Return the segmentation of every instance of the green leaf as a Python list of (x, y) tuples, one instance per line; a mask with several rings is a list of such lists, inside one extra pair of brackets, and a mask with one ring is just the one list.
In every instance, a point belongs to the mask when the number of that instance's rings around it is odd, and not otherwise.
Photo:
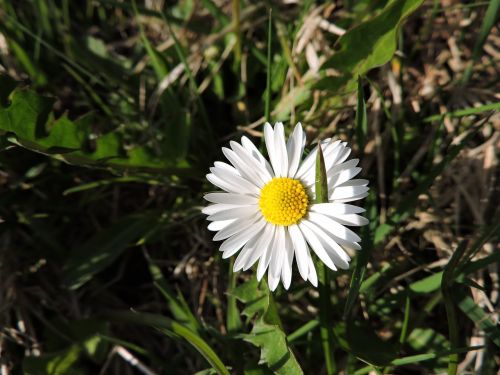
[(109, 167), (121, 169), (135, 169), (150, 170), (163, 173), (170, 172), (180, 172), (188, 166), (185, 161), (180, 161), (161, 159), (154, 157), (149, 150), (141, 146), (134, 146), (124, 150), (122, 136), (115, 132), (108, 132), (96, 138), (92, 150), (88, 145), (92, 138), (96, 137), (93, 129), (95, 120), (93, 115), (88, 114), (74, 121), (70, 120), (66, 114), (56, 119), (52, 109), (54, 99), (42, 96), (31, 90), (27, 89), (14, 88), (13, 79), (0, 74), (0, 132), (9, 135), (9, 141), (25, 148), (57, 158), (72, 164), (99, 167)]
[(349, 91), (354, 89), (357, 77), (364, 74), (374, 67), (380, 66), (388, 62), (395, 52), (397, 45), (396, 37), (399, 28), (406, 18), (422, 5), (423, 0), (396, 0), (391, 2), (375, 17), (347, 31), (338, 41), (339, 49), (322, 65), (322, 69), (335, 69), (341, 73), (341, 77), (327, 77), (321, 80), (318, 84), (320, 88), (324, 88), (334, 91), (346, 86)]
[(316, 168), (315, 173), (315, 181), (316, 203), (328, 203), (328, 189), (327, 176), (325, 167), (325, 163), (322, 149), (320, 141), (317, 148), (317, 152), (315, 168)]
[(129, 245), (137, 242), (142, 236), (148, 232), (158, 220), (158, 213), (149, 213), (138, 215), (131, 215), (116, 222), (108, 228), (100, 232), (88, 241), (70, 253), (68, 261), (64, 268), (64, 284), (71, 289), (77, 289), (87, 282), (96, 274), (112, 263), (118, 256), (124, 252)]
[(433, 274), (415, 282), (409, 285), (410, 290), (415, 293), (430, 293), (439, 289), (441, 285), (442, 280), (443, 272), (439, 272), (434, 274)]
[(202, 355), (217, 372), (218, 374), (229, 375), (229, 372), (219, 357), (203, 338), (196, 333), (185, 326), (175, 321), (163, 316), (155, 314), (121, 311), (116, 311), (114, 312), (109, 312), (105, 315), (111, 319), (153, 327), (163, 331), (165, 330), (184, 339)]
[(282, 329), (278, 314), (274, 302), (267, 286), (263, 280), (260, 285), (254, 277), (251, 280), (233, 290), (233, 295), (247, 306), (242, 313), (250, 318), (257, 314), (255, 322), (250, 333), (241, 335), (245, 341), (249, 342), (261, 349), (261, 362), (266, 363), (271, 370), (277, 374), (303, 374), (302, 370), (290, 348), (288, 346), (286, 335)]
[(481, 307), (477, 305), (471, 297), (464, 292), (464, 289), (460, 288), (454, 288), (452, 292), (452, 298), (458, 306), (460, 310), (482, 330), (483, 330), (487, 337), (495, 343), (500, 348), (500, 329), (499, 325), (494, 323)]

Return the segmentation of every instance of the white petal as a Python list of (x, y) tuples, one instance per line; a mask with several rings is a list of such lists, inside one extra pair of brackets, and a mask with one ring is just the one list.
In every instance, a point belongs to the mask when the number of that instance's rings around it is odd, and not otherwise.
[(281, 278), (284, 286), (287, 291), (290, 287), (292, 275), (292, 269), (294, 254), (293, 244), (292, 244), (289, 233), (285, 229), (285, 249), (286, 253), (283, 259), (283, 264), (281, 270)]
[(300, 275), (305, 280), (307, 280), (309, 264), (309, 260), (310, 256), (308, 248), (304, 238), (301, 232), (296, 224), (288, 226), (288, 231), (294, 248), (296, 260)]
[(356, 206), (339, 203), (323, 203), (321, 204), (315, 204), (310, 207), (310, 211), (322, 214), (332, 218), (339, 223), (345, 225), (353, 225), (360, 226), (368, 224), (369, 221), (365, 218), (355, 214), (358, 213), (364, 212), (363, 208)]
[(207, 193), (204, 197), (207, 201), (215, 203), (227, 204), (238, 205), (251, 205), (258, 204), (258, 198), (252, 196), (240, 194), (230, 193), (217, 192), (215, 193)]
[(341, 203), (345, 203), (354, 201), (362, 199), (368, 196), (368, 192), (361, 194), (352, 197), (341, 199), (336, 199), (335, 202)]
[(255, 248), (255, 246), (259, 239), (259, 236), (254, 236), (245, 244), (243, 248), (238, 255), (234, 263), (233, 268), (233, 272), (236, 272), (243, 268), (244, 265), (246, 261), (252, 252)]
[(350, 180), (340, 185), (340, 187), (357, 186), (367, 186), (369, 182), (368, 180), (364, 179), (352, 179), (354, 180)]
[(312, 222), (318, 225), (326, 231), (331, 233), (336, 236), (347, 241), (354, 242), (358, 242), (361, 240), (359, 236), (351, 230), (347, 228), (341, 224), (324, 215), (313, 212), (309, 212), (308, 219)]
[(277, 226), (276, 231), (275, 238), (274, 249), (272, 253), (269, 268), (269, 272), (275, 277), (279, 277), (281, 273), (281, 268), (283, 263), (283, 259), (286, 251), (285, 246), (285, 228), (282, 226)]
[(211, 231), (219, 231), (224, 228), (228, 225), (235, 221), (233, 220), (225, 220), (223, 221), (216, 221), (212, 222), (208, 225), (207, 229)]
[(342, 246), (344, 248), (350, 249), (353, 250), (360, 250), (361, 246), (356, 242), (351, 241), (343, 239), (335, 235), (334, 232), (327, 230), (329, 229), (322, 228), (325, 232), (331, 239), (331, 241), (335, 242)]
[(352, 151), (351, 148), (347, 147), (346, 148), (347, 142), (346, 142), (344, 143), (343, 144), (344, 148), (339, 154), (336, 160), (335, 159), (335, 164), (339, 164), (344, 162), (347, 159), (351, 152)]
[(279, 283), (280, 279), (280, 277), (279, 275), (276, 277), (271, 274), (271, 272), (269, 272), (268, 275), (268, 282), (270, 291), (274, 291), (277, 287)]
[(257, 269), (257, 280), (260, 281), (264, 275), (269, 265), (271, 258), (273, 254), (276, 249), (275, 247), (276, 243), (276, 228), (278, 227), (273, 225), (272, 237), (270, 242), (266, 244), (265, 250), (260, 257), (259, 263)]
[(268, 171), (269, 175), (273, 176), (275, 174), (274, 173), (271, 166), (254, 144), (247, 137), (243, 136), (241, 140), (243, 146), (251, 156), (258, 160), (261, 165)]
[(256, 224), (241, 232), (229, 238), (222, 243), (220, 247), (220, 251), (223, 252), (223, 258), (227, 258), (231, 256), (236, 253), (239, 249), (253, 237), (264, 227), (265, 221), (262, 219), (256, 223)]
[(354, 214), (349, 214), (347, 215), (340, 215), (332, 216), (334, 219), (336, 221), (343, 225), (358, 226), (363, 226), (368, 224), (370, 221), (366, 218), (362, 216)]
[(282, 122), (275, 123), (274, 134), (275, 150), (277, 158), (278, 158), (277, 163), (279, 163), (279, 167), (280, 173), (276, 176), (288, 177), (288, 158), (285, 140), (284, 128)]
[[(314, 169), (316, 158), (317, 149), (317, 145), (306, 157), (300, 166), (298, 171), (296, 174), (297, 178), (298, 178), (302, 179), (305, 174), (311, 172), (311, 168), (314, 173)], [(324, 153), (326, 146), (330, 143), (330, 139), (326, 139), (322, 141), (321, 140), (322, 150)]]
[(311, 224), (309, 228), (314, 232), (327, 252), (330, 257), (333, 261), (335, 265), (342, 269), (349, 269), (349, 264), (350, 258), (344, 250), (334, 241), (319, 227), (315, 224), (308, 222), (308, 224)]
[(221, 169), (224, 169), (232, 173), (240, 176), (240, 174), (237, 169), (227, 163), (219, 161), (215, 161), (217, 162), (214, 162), (214, 166)]
[(237, 142), (231, 141), (230, 144), (234, 152), (253, 170), (258, 174), (260, 179), (265, 183), (272, 179), (272, 175), (261, 162), (250, 154), (250, 152)]
[(238, 206), (235, 208), (218, 212), (217, 212), (207, 217), (207, 220), (212, 221), (229, 220), (234, 219), (238, 219), (252, 216), (259, 211), (258, 206)]
[[(255, 236), (256, 241), (252, 246), (247, 249), (243, 249), (247, 254), (243, 259), (235, 261), (235, 267), (235, 271), (240, 269), (247, 270), (252, 266), (255, 262), (265, 251), (267, 247), (272, 241), (273, 236), (274, 232), (274, 226), (266, 223), (262, 231), (262, 234)], [(237, 265), (238, 269), (236, 269)]]
[(305, 138), (301, 123), (300, 122), (296, 125), (292, 134), (289, 138), (287, 142), (287, 149), (289, 169), (288, 172), (288, 177), (293, 178), (297, 172), (300, 161), (303, 153), (303, 149), (305, 144)]
[(352, 159), (342, 163), (333, 165), (332, 167), (327, 170), (327, 174), (328, 178), (330, 178), (344, 170), (356, 167), (359, 163), (359, 159)]
[(279, 156), (277, 153), (275, 139), (275, 134), (273, 129), (269, 123), (266, 123), (264, 127), (264, 134), (265, 142), (271, 164), (274, 171), (274, 176), (281, 176), (281, 164), (279, 160)]
[[(299, 169), (297, 176), (302, 180), (305, 185), (309, 187), (314, 185), (315, 181), (315, 167), (317, 151), (317, 146), (315, 149), (308, 155)], [(331, 158), (332, 152), (336, 152), (335, 149), (339, 146), (340, 141), (331, 142), (330, 138), (321, 142), (325, 163), (325, 167), (328, 167), (331, 163)]]
[(361, 172), (361, 168), (357, 167), (353, 167), (355, 168), (348, 169), (341, 172), (333, 177), (329, 183), (329, 186), (336, 187), (350, 180), (354, 177)]
[(213, 238), (214, 241), (218, 241), (223, 240), (232, 236), (238, 233), (255, 224), (258, 218), (262, 217), (257, 213), (252, 217), (245, 217), (238, 219), (234, 221), (216, 234)]
[(365, 186), (341, 186), (335, 188), (329, 198), (331, 200), (337, 200), (349, 198), (368, 192), (369, 188)]
[(340, 203), (326, 203), (314, 204), (310, 206), (310, 211), (321, 213), (330, 216), (350, 214), (356, 214), (364, 212), (366, 210), (363, 208), (358, 206)]
[(310, 224), (306, 220), (302, 220), (298, 226), (304, 235), (308, 243), (312, 249), (321, 260), (324, 264), (334, 271), (337, 270), (336, 266), (323, 246), (320, 241), (315, 234), (310, 228)]
[(266, 253), (268, 247), (272, 245), (274, 235), (275, 231), (275, 226), (271, 224), (267, 224), (264, 228), (263, 232), (255, 246), (255, 248), (246, 261), (243, 267), (243, 270), (247, 270), (260, 258)]
[(221, 179), (213, 174), (207, 174), (206, 176), (207, 180), (211, 182), (214, 185), (227, 192), (238, 193), (240, 192), (235, 186)]
[(210, 168), (210, 170), (214, 175), (228, 184), (233, 187), (233, 191), (229, 191), (231, 192), (247, 194), (254, 194), (259, 196), (260, 190), (254, 183), (240, 176), (234, 174), (226, 170), (216, 167)]
[(207, 215), (212, 215), (216, 213), (241, 207), (241, 205), (223, 204), (213, 204), (202, 208), (201, 212)]
[(251, 182), (260, 188), (264, 187), (264, 182), (260, 175), (252, 168), (246, 163), (232, 150), (223, 146), (222, 150), (225, 156), (238, 171), (241, 176), (245, 179)]
[(308, 279), (314, 287), (317, 287), (318, 285), (318, 279), (316, 271), (312, 257), (309, 257), (308, 266), (308, 271), (309, 271), (308, 275)]
[[(248, 182), (246, 182), (243, 187), (239, 182), (239, 180), (243, 180), (240, 176), (234, 175), (229, 180), (216, 175), (212, 173), (205, 176), (213, 184), (225, 191), (231, 193), (236, 193), (249, 194), (257, 196), (259, 195), (260, 191), (258, 187)], [(218, 173), (223, 169), (217, 168)], [(211, 169), (216, 170), (216, 167)], [(234, 180), (238, 179), (238, 181)]]
[(339, 160), (345, 151), (345, 144), (340, 142), (341, 141), (335, 141), (337, 142), (333, 142), (333, 146), (326, 150), (324, 155), (325, 161), (325, 170), (328, 172), (334, 165), (339, 164), (340, 164)]

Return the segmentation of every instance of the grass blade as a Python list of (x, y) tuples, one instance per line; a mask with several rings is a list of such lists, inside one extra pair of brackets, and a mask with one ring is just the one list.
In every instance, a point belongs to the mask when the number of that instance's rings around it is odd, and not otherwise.
[(114, 311), (106, 314), (110, 319), (143, 325), (152, 327), (170, 332), (183, 338), (202, 355), (217, 372), (219, 374), (228, 375), (230, 374), (226, 367), (213, 349), (209, 346), (207, 342), (196, 333), (185, 326), (173, 320), (163, 316), (155, 314), (142, 313), (125, 311)]
[(267, 47), (266, 82), (265, 108), (265, 117), (266, 121), (271, 122), (270, 113), (271, 91), (271, 69), (272, 71), (271, 62), (272, 55), (271, 57), (272, 47), (271, 45), (272, 41), (272, 10), (270, 7), (268, 14), (268, 27), (267, 34), (268, 32)]
[(360, 153), (363, 152), (368, 131), (367, 116), (366, 109), (366, 105), (363, 92), (363, 84), (361, 76), (358, 76), (357, 99), (357, 107), (355, 120), (356, 134)]

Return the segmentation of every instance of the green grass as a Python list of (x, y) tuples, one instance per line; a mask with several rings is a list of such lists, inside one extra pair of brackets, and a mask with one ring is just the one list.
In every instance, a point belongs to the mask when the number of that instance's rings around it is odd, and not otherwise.
[[(48, 374), (142, 373), (147, 374), (221, 374), (446, 373), (498, 373), (500, 332), (496, 319), (498, 308), (498, 187), (496, 179), (498, 127), (497, 64), (493, 55), (499, 1), (454, 4), (446, 7), (439, 2), (417, 0), (310, 2), (287, 4), (264, 2), (176, 1), (162, 7), (153, 1), (0, 1), (0, 365), (3, 373)], [(224, 159), (220, 148), (246, 134), (259, 146), (263, 122), (283, 121), (288, 135), (299, 120), (308, 132), (307, 151), (319, 140), (332, 136), (349, 142), (370, 184), (370, 194), (362, 203), (371, 224), (358, 230), (363, 242), (348, 271), (321, 270), (318, 290), (301, 280), (295, 267), (291, 288), (270, 293), (266, 282), (257, 283), (253, 271), (232, 273), (234, 259), (223, 260), (201, 213), (204, 192), (215, 189), (204, 178), (213, 162)]]

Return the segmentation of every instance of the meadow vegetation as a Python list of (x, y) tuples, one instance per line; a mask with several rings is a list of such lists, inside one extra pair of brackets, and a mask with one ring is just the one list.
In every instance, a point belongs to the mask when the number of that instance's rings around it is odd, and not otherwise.
[[(497, 374), (500, 367), (500, 329), (498, 324), (500, 279), (498, 157), (500, 130), (498, 1), (425, 0), (247, 1), (231, 0), (128, 1), (96, 0), (0, 0), (0, 364), (3, 374), (338, 374)], [(370, 184), (370, 194), (362, 203), (371, 224), (358, 230), (363, 242), (349, 270), (320, 275), (319, 290), (302, 280), (295, 269), (291, 288), (270, 293), (265, 281), (257, 283), (254, 270), (233, 274), (232, 260), (222, 259), (202, 211), (204, 193), (215, 189), (205, 178), (214, 161), (223, 159), (221, 147), (246, 135), (260, 145), (264, 122), (283, 121), (288, 135), (298, 121), (305, 125), (308, 149), (329, 136), (349, 142)]]

